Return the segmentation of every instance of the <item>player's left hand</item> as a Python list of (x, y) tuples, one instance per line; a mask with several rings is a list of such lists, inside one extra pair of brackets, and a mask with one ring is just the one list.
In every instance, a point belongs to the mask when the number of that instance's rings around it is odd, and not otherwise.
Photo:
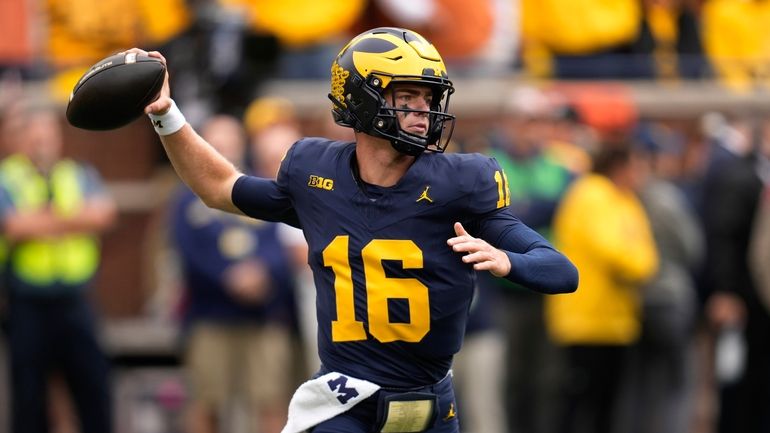
[(507, 255), (501, 250), (494, 247), (482, 239), (476, 238), (467, 233), (461, 223), (457, 222), (454, 225), (454, 229), (457, 236), (447, 240), (447, 244), (456, 252), (468, 253), (461, 258), (464, 263), (472, 263), (474, 270), (479, 271), (486, 270), (498, 277), (503, 277), (509, 274), (511, 269), (511, 264)]

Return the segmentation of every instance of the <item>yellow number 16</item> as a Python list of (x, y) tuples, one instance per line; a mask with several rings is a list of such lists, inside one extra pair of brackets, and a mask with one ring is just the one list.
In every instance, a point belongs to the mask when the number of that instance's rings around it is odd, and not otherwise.
[[(415, 278), (391, 278), (386, 276), (382, 260), (400, 260), (404, 269), (419, 269), (423, 267), (423, 255), (418, 246), (411, 240), (395, 240), (375, 239), (368, 243), (361, 251), (364, 267), (369, 333), (379, 342), (391, 342), (395, 341), (420, 342), (430, 329), (429, 291), (427, 287)], [(354, 291), (351, 267), (349, 261), (349, 235), (339, 235), (323, 251), (324, 266), (331, 268), (335, 276), (334, 285), (337, 315), (337, 320), (332, 321), (332, 341), (337, 342), (358, 341), (368, 339), (363, 323), (355, 318)], [(388, 308), (389, 299), (405, 299), (409, 306), (409, 323), (390, 323)]]

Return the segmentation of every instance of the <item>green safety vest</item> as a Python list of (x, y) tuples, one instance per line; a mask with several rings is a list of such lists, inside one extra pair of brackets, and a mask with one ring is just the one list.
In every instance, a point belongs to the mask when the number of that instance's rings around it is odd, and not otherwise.
[[(98, 268), (100, 256), (99, 243), (95, 236), (84, 234), (72, 234), (51, 238), (45, 238), (23, 241), (9, 248), (7, 242), (0, 249), (0, 257), (6, 265), (6, 269), (23, 282), (33, 287), (46, 288), (58, 283), (70, 286), (78, 286), (90, 280)], [(74, 215), (81, 210), (84, 197), (80, 166), (72, 160), (63, 160), (56, 163), (50, 173), (50, 181), (42, 176), (26, 156), (17, 154), (5, 158), (0, 164), (0, 181), (7, 190), (17, 212), (21, 213), (33, 211), (49, 205), (54, 212), (62, 216)]]

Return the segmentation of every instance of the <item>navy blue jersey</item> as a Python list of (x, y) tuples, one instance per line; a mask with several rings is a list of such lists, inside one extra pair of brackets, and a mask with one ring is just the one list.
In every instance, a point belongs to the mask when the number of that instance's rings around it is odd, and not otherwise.
[[(247, 177), (238, 180), (233, 190), (233, 203), (246, 214), (257, 218), (281, 220), (301, 227), (309, 245), (309, 263), (313, 271), (317, 293), (317, 311), (319, 327), (319, 355), (326, 368), (390, 387), (413, 387), (435, 382), (447, 374), (453, 354), (460, 350), (475, 280), (475, 272), (447, 244), (447, 239), (454, 237), (453, 223), (459, 221), (497, 247), (501, 238), (514, 239), (508, 250), (521, 253), (539, 246), (555, 253), (543, 239), (517, 221), (506, 211), (507, 191), (502, 171), (494, 159), (477, 154), (449, 154), (427, 153), (420, 156), (395, 186), (388, 188), (365, 185), (354, 175), (355, 144), (307, 137), (295, 144), (284, 159), (276, 181)], [(553, 270), (546, 266), (533, 272), (547, 274)]]

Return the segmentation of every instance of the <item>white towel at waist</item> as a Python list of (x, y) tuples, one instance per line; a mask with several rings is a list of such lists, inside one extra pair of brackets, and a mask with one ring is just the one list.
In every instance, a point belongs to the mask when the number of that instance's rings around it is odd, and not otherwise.
[(379, 390), (380, 386), (368, 381), (354, 378), (340, 373), (332, 372), (303, 383), (295, 392), (289, 405), (287, 423), (280, 433), (299, 433), (322, 422), (347, 411)]

